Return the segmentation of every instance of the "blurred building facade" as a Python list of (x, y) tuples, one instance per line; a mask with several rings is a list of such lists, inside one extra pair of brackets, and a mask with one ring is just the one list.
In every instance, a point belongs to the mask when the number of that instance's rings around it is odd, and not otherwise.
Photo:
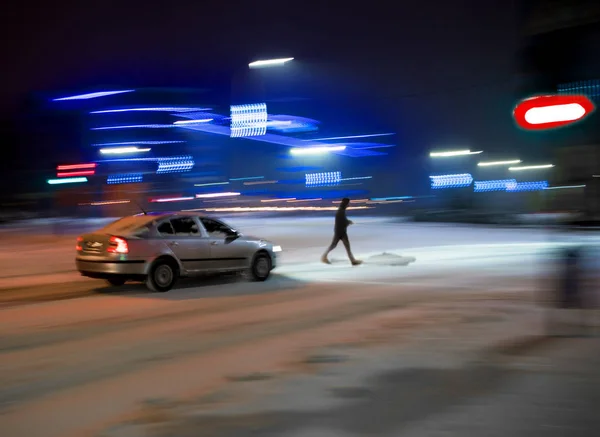
[(102, 206), (103, 214), (113, 215), (112, 210), (123, 204), (142, 204), (153, 209), (182, 209), (220, 205), (235, 207), (264, 202), (274, 205), (288, 202), (307, 202), (331, 205), (335, 200), (345, 196), (364, 199), (383, 194), (390, 188), (378, 178), (378, 173), (385, 169), (390, 149), (395, 146), (394, 133), (363, 125), (364, 132), (355, 130), (360, 124), (353, 120), (323, 119), (323, 107), (335, 109), (314, 99), (270, 98), (263, 93), (238, 96), (233, 106), (222, 94), (200, 89), (150, 88), (132, 89), (95, 90), (50, 98), (49, 110), (64, 114), (70, 121), (68, 129), (77, 133), (76, 148), (71, 147), (71, 154), (56, 155), (48, 186), (61, 210), (80, 207)]
[[(598, 106), (600, 102), (600, 58), (596, 55), (600, 50), (600, 2), (593, 0), (520, 0), (518, 14), (520, 43), (519, 62), (520, 69), (517, 100), (540, 94), (585, 94)], [(585, 210), (589, 214), (597, 216), (600, 212), (599, 206), (600, 182), (600, 164), (600, 114), (596, 111), (581, 122), (564, 128), (544, 132), (522, 133), (531, 137), (532, 146), (547, 150), (548, 156), (554, 156), (556, 168), (551, 181), (553, 185), (567, 187), (547, 194), (546, 204), (549, 208)]]

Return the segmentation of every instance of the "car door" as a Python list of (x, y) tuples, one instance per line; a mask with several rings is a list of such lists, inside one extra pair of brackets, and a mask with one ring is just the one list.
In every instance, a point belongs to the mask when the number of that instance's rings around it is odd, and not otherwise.
[(204, 217), (199, 217), (200, 221), (204, 228), (208, 236), (210, 243), (210, 250), (211, 264), (215, 270), (232, 270), (246, 267), (249, 261), (249, 249), (245, 242), (236, 238), (236, 232), (220, 221)]
[(159, 224), (157, 229), (161, 237), (165, 239), (166, 243), (178, 259), (185, 270), (190, 273), (205, 271), (210, 269), (210, 241), (203, 233), (200, 225), (196, 217), (192, 216), (176, 216)]

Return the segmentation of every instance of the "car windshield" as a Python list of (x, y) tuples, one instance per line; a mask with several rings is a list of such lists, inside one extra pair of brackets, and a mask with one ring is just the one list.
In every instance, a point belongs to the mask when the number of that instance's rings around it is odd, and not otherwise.
[(131, 216), (122, 218), (104, 227), (102, 230), (103, 231), (110, 234), (138, 234), (144, 231), (155, 218), (150, 218), (146, 216), (142, 215), (143, 216)]

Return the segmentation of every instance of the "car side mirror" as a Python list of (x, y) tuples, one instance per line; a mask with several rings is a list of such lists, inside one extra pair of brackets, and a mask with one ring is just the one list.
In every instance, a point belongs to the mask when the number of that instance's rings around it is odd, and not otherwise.
[(236, 230), (235, 230), (231, 229), (226, 237), (227, 242), (228, 241), (233, 241), (240, 237), (240, 233)]

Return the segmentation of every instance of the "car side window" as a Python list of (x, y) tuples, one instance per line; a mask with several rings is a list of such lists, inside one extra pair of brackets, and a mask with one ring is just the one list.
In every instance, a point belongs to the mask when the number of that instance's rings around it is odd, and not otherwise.
[(170, 221), (166, 221), (164, 222), (158, 226), (157, 230), (160, 235), (173, 235), (176, 233), (175, 232), (172, 225)]
[(176, 236), (201, 236), (200, 230), (195, 220), (191, 217), (178, 217), (170, 220)]
[(215, 220), (210, 219), (202, 217), (200, 220), (202, 224), (208, 233), (209, 237), (216, 238), (226, 238), (232, 236), (234, 233), (230, 228), (223, 224)]

